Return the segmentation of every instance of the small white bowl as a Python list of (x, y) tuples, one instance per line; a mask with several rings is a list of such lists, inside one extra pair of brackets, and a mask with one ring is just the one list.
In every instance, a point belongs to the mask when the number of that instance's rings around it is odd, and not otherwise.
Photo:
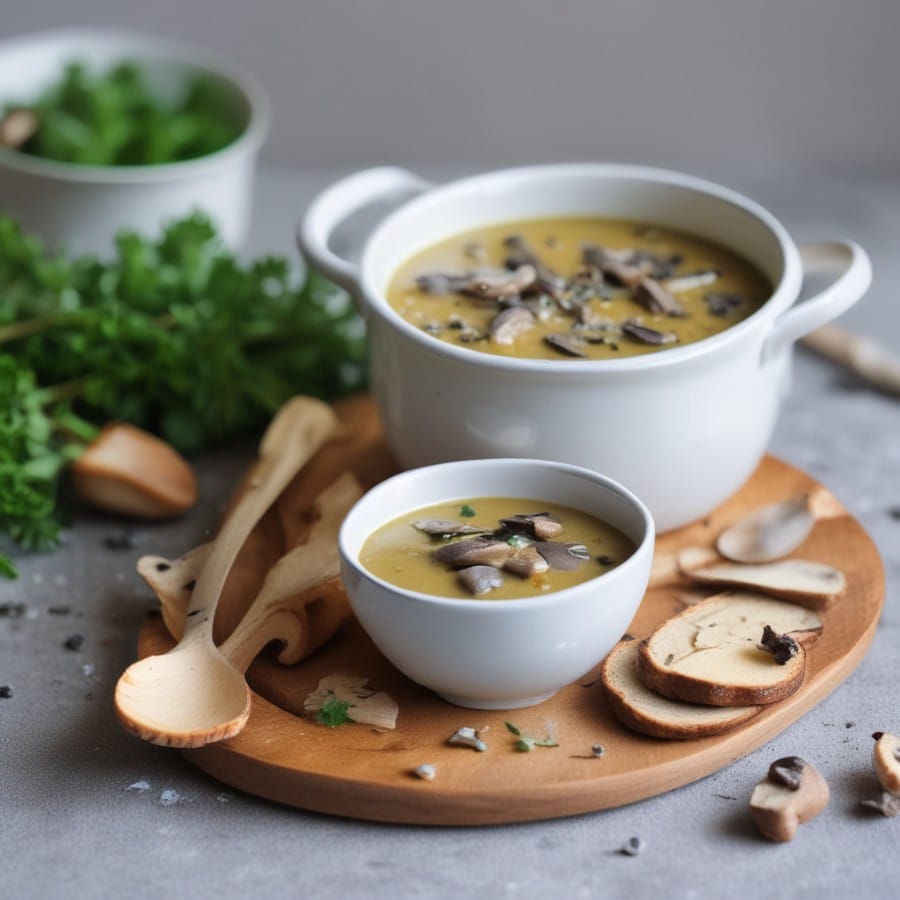
[(252, 187), (257, 154), (269, 128), (269, 106), (261, 86), (251, 74), (229, 60), (184, 43), (125, 31), (96, 28), (52, 31), (19, 37), (0, 43), (0, 108), (11, 102), (27, 102), (60, 77), (67, 62), (80, 59), (101, 70), (126, 59), (135, 63), (158, 96), (176, 98), (189, 77), (204, 74), (219, 79), (232, 91), (245, 128), (238, 138), (222, 150), (196, 159), (157, 165), (127, 166), (91, 166), (44, 159), (0, 147), (0, 211), (15, 216), (25, 228), (52, 246), (62, 245), (73, 253), (109, 254), (117, 232), (126, 227), (154, 237), (162, 224), (200, 209), (215, 222), (227, 246), (238, 249), (248, 233)]
[[(653, 553), (655, 528), (649, 512), (641, 501), (618, 483), (584, 468), (532, 459), (492, 459), (454, 462), (403, 472), (372, 489), (356, 504), (345, 519), (339, 537), (343, 581), (354, 613), (379, 650), (403, 673), (456, 705), (481, 709), (510, 709), (538, 704), (591, 669), (605, 657), (626, 630), (641, 601), (647, 585)], [(377, 528), (400, 515), (428, 505), (482, 496), (525, 498), (551, 501), (578, 508), (615, 526), (637, 545), (633, 555), (614, 569), (579, 585), (533, 598), (504, 601), (448, 599), (397, 587), (369, 573), (358, 558), (365, 541)]]

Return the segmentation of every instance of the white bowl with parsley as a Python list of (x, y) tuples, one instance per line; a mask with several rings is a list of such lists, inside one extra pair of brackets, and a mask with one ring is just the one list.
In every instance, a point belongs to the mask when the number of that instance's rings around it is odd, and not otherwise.
[[(538, 704), (598, 665), (627, 629), (646, 591), (653, 556), (655, 528), (647, 507), (625, 487), (589, 469), (534, 459), (482, 459), (446, 463), (402, 472), (371, 489), (349, 512), (338, 535), (342, 578), (353, 612), (380, 651), (405, 675), (459, 706), (483, 709), (511, 709)], [(530, 498), (530, 512), (540, 509), (543, 501), (577, 509), (617, 529), (635, 548), (627, 558), (596, 566), (597, 576), (570, 586), (516, 599), (461, 598), (403, 586), (372, 571), (364, 551), (369, 538), (387, 523), (427, 507), (478, 497)], [(460, 515), (477, 515), (477, 510), (460, 509)]]
[(0, 207), (49, 244), (80, 253), (107, 254), (122, 228), (154, 235), (163, 223), (200, 209), (214, 221), (227, 245), (238, 248), (247, 235), (257, 154), (269, 128), (269, 105), (259, 82), (243, 68), (213, 53), (176, 41), (125, 31), (98, 28), (54, 31), (19, 37), (0, 43), (0, 120), (24, 109), (36, 131), (16, 147), (0, 146)]

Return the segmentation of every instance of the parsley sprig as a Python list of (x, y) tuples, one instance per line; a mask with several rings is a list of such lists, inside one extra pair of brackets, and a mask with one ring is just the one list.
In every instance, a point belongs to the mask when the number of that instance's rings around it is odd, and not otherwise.
[(36, 114), (38, 125), (36, 132), (20, 149), (24, 153), (58, 161), (88, 165), (148, 165), (181, 161), (210, 154), (232, 143), (241, 133), (242, 125), (233, 96), (221, 82), (209, 76), (198, 76), (187, 81), (181, 95), (167, 102), (157, 97), (138, 67), (133, 62), (123, 61), (105, 69), (98, 69), (76, 60), (66, 65), (59, 78), (34, 98), (20, 97), (8, 109), (25, 108)]
[(168, 226), (157, 241), (126, 232), (118, 237), (115, 256), (106, 263), (91, 257), (70, 258), (47, 250), (10, 218), (0, 217), (0, 532), (29, 550), (52, 547), (59, 531), (59, 474), (66, 462), (78, 455), (92, 435), (92, 424), (121, 419), (156, 433), (187, 454), (214, 446), (241, 431), (261, 426), (292, 394), (303, 393), (329, 399), (364, 387), (365, 338), (363, 326), (346, 294), (313, 273), (302, 280), (285, 259), (269, 257), (242, 263), (224, 247), (208, 219), (196, 214)]

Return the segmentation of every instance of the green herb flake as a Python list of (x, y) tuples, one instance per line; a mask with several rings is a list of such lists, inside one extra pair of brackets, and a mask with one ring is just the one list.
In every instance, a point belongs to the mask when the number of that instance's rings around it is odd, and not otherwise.
[(460, 516), (470, 518), (476, 516), (476, 511), (471, 505), (467, 504), (463, 504), (460, 509)]
[(331, 728), (335, 728), (339, 726), (353, 721), (349, 715), (349, 711), (351, 704), (347, 701), (342, 701), (335, 698), (330, 698), (323, 703), (316, 715), (316, 721), (321, 724)]
[(505, 725), (508, 731), (519, 739), (515, 744), (515, 749), (520, 752), (530, 752), (536, 747), (557, 747), (558, 745), (549, 735), (543, 739), (539, 739), (528, 735), (524, 735), (519, 728), (506, 720)]
[(534, 542), (522, 535), (512, 535), (507, 539), (507, 543), (515, 549), (520, 549), (529, 546)]

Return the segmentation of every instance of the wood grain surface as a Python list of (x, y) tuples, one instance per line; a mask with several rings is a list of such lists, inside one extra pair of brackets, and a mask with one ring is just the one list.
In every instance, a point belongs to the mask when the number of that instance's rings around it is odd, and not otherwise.
[[(328, 644), (296, 667), (283, 667), (265, 654), (247, 672), (253, 692), (251, 716), (243, 732), (233, 739), (184, 753), (193, 764), (230, 786), (278, 802), (310, 810), (378, 821), (434, 825), (496, 824), (560, 817), (620, 806), (673, 789), (710, 774), (761, 746), (806, 712), (851, 674), (863, 657), (874, 635), (884, 600), (884, 575), (879, 553), (861, 525), (847, 514), (819, 521), (808, 540), (792, 555), (829, 563), (845, 571), (849, 587), (846, 596), (824, 613), (824, 635), (810, 651), (806, 680), (798, 692), (735, 729), (717, 736), (687, 741), (653, 739), (628, 731), (611, 713), (594, 671), (536, 707), (509, 712), (477, 711), (455, 707), (405, 678), (380, 655), (354, 619), (346, 622)], [(290, 486), (252, 540), (227, 588), (229, 622), (239, 619), (263, 573), (259, 566), (275, 559), (289, 529), (301, 527), (308, 500), (341, 471), (350, 468), (367, 487), (389, 474), (394, 466), (381, 441), (376, 415), (368, 399), (356, 398), (337, 407), (346, 428), (342, 443), (327, 449)], [(711, 546), (720, 530), (751, 509), (818, 487), (808, 474), (768, 456), (742, 490), (706, 519), (658, 537), (657, 554), (662, 559), (687, 546)], [(303, 700), (326, 674), (365, 675), (374, 689), (387, 691), (401, 707), (396, 731), (382, 732), (355, 723), (327, 729), (303, 713)], [(649, 589), (628, 631), (639, 638), (686, 604), (710, 593), (676, 581)], [(139, 637), (139, 656), (163, 652), (173, 645), (160, 616), (147, 618)], [(508, 720), (535, 738), (551, 732), (560, 746), (521, 753), (503, 723)], [(485, 729), (486, 753), (447, 744), (448, 737), (461, 725)], [(415, 777), (413, 770), (423, 762), (435, 765), (438, 773), (431, 783)], [(606, 748), (601, 758), (591, 752), (595, 743)], [(228, 634), (228, 623), (217, 621), (217, 632)]]

